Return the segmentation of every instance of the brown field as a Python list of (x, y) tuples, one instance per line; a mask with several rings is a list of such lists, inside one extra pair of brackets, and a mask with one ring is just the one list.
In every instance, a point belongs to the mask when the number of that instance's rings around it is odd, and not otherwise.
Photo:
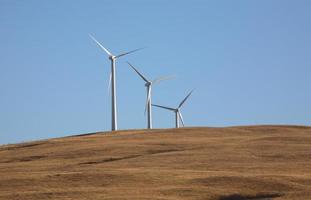
[(141, 199), (158, 200), (162, 199), (175, 200), (185, 199), (214, 200), (246, 200), (311, 199), (311, 127), (293, 126), (246, 126), (244, 127), (214, 128), (196, 128), (168, 129), (147, 131), (143, 130), (121, 131), (114, 133), (99, 133), (45, 140), (33, 142), (0, 146), (0, 200), (41, 200), (45, 199), (72, 200)]

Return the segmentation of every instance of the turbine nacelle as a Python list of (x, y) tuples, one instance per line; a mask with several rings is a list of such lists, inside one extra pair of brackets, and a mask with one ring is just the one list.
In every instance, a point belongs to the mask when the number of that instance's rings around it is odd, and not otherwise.
[(110, 54), (109, 59), (112, 61), (116, 59), (116, 56), (112, 55), (111, 56)]
[(152, 84), (152, 82), (146, 82), (145, 85), (147, 87), (151, 86)]

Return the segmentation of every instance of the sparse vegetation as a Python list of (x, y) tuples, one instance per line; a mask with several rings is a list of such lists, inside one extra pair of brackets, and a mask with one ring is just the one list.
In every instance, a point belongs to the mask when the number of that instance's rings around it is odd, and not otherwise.
[(100, 133), (53, 139), (27, 143), (0, 146), (0, 200), (39, 200), (46, 199), (79, 200), (90, 199), (94, 200), (115, 199), (162, 199), (177, 200), (184, 199), (215, 200), (248, 200), (311, 199), (311, 127), (293, 126), (247, 126), (243, 127), (217, 128), (191, 128), (156, 130), (143, 130), (121, 131), (114, 133)]

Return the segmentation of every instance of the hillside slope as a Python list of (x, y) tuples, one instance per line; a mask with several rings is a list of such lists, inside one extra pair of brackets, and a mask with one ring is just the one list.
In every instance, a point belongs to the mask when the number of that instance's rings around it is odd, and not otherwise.
[(165, 199), (176, 200), (185, 199), (216, 200), (242, 200), (253, 199), (257, 200), (300, 199), (311, 199), (311, 127), (291, 126), (247, 126), (243, 127), (215, 128), (192, 128), (157, 130), (148, 131), (144, 130), (122, 131), (114, 133), (102, 133), (90, 134), (11, 145), (0, 146), (0, 200), (40, 200), (47, 199), (80, 200), (131, 199)]

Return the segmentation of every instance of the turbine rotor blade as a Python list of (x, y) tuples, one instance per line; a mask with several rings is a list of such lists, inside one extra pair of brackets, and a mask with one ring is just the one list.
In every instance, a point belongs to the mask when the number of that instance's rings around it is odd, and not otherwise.
[(185, 127), (184, 122), (182, 115), (180, 111), (178, 111), (178, 114), (181, 120), (183, 127), (184, 125)]
[(111, 82), (112, 78), (112, 73), (110, 72), (108, 86), (108, 94), (109, 96)]
[(194, 91), (192, 90), (182, 101), (179, 105), (178, 108), (180, 108), (189, 97), (192, 93)]
[(103, 50), (110, 56), (113, 56), (107, 49), (96, 40), (93, 36), (89, 34), (90, 38)]
[(158, 83), (162, 81), (167, 80), (173, 79), (176, 77), (174, 76), (161, 76), (163, 77), (159, 77), (153, 80), (152, 83)]
[(116, 56), (116, 58), (118, 58), (126, 55), (129, 54), (133, 53), (140, 50), (145, 49), (143, 48), (140, 48), (127, 52), (121, 54)]
[(165, 109), (173, 111), (177, 110), (176, 109), (168, 107), (158, 105), (154, 104), (151, 105), (153, 106)]
[(145, 108), (145, 113), (144, 113), (145, 115), (147, 110), (148, 104), (150, 102), (151, 92), (151, 88), (149, 87), (147, 95), (147, 98)]
[(132, 69), (146, 82), (149, 82), (149, 80), (136, 69), (133, 65), (128, 62), (127, 62)]

